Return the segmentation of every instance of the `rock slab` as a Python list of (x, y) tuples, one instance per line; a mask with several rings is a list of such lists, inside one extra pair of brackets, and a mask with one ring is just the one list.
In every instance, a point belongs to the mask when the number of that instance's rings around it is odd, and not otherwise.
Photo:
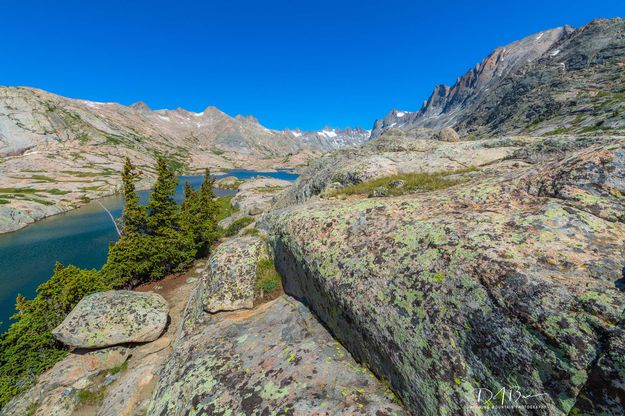
[(96, 351), (76, 353), (70, 353), (66, 358), (59, 362), (52, 368), (43, 374), (35, 385), (23, 393), (15, 397), (0, 410), (0, 416), (32, 415), (37, 416), (69, 416), (74, 414), (76, 408), (80, 406), (79, 392), (92, 387), (96, 381), (97, 377), (116, 367), (120, 366), (129, 358), (129, 349), (122, 347), (113, 347)]
[(272, 206), (274, 197), (279, 193), (293, 184), (290, 181), (266, 177), (258, 177), (246, 181), (239, 185), (239, 192), (231, 199), (231, 204), (235, 207), (239, 208), (240, 212), (246, 215), (257, 215), (270, 210)]
[(121, 290), (95, 293), (82, 299), (59, 326), (53, 330), (54, 338), (67, 345), (80, 348), (99, 348), (127, 343), (136, 343), (153, 341), (161, 335), (167, 324), (169, 305), (163, 297), (157, 294)]
[(303, 300), (357, 358), (389, 380), (413, 414), (446, 414), (481, 415), (491, 411), (478, 392), (517, 389), (524, 397), (519, 410), (491, 409), (497, 414), (594, 414), (621, 415), (625, 404), (625, 362), (623, 358), (625, 303), (623, 270), (625, 265), (625, 140), (599, 144), (507, 177), (486, 179), (435, 192), (394, 198), (312, 202), (272, 213), (258, 222), (267, 231), (278, 271), (285, 277), (284, 292)]
[(205, 311), (213, 313), (253, 307), (256, 274), (258, 259), (261, 252), (262, 241), (259, 237), (247, 236), (230, 239), (220, 245), (211, 256), (207, 264), (200, 286), (202, 307)]
[(214, 415), (262, 415), (277, 414), (300, 415), (405, 415), (403, 408), (393, 400), (392, 395), (367, 369), (358, 365), (344, 348), (333, 338), (304, 305), (289, 297), (282, 297), (253, 311), (241, 311), (211, 316), (180, 339), (168, 362), (162, 370), (147, 415), (160, 415), (207, 414)]

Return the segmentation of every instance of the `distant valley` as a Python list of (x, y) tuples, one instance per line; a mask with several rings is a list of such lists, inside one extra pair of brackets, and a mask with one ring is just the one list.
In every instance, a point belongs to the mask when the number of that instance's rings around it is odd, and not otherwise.
[(1, 87), (0, 92), (0, 209), (0, 232), (12, 231), (43, 217), (71, 209), (88, 201), (114, 192), (120, 184), (119, 172), (126, 156), (130, 157), (147, 175), (140, 187), (147, 188), (154, 177), (151, 166), (158, 155), (166, 157), (179, 173), (189, 173), (205, 167), (215, 170), (242, 168), (258, 170), (298, 166), (326, 151), (360, 143), (368, 139), (371, 132), (361, 128), (347, 129), (325, 128), (319, 131), (273, 130), (264, 127), (252, 116), (230, 116), (212, 106), (199, 113), (183, 110), (152, 110), (143, 102), (128, 106), (66, 98), (37, 89), (18, 87)]

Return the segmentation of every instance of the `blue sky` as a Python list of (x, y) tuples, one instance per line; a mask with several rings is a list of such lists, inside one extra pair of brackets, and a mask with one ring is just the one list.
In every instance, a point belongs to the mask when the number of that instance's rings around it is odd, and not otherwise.
[(0, 85), (21, 85), (37, 87), (65, 96), (126, 104), (142, 100), (155, 109), (183, 107), (197, 112), (212, 104), (230, 114), (254, 114), (266, 127), (316, 129), (329, 125), (339, 127), (359, 125), (366, 128), (393, 108), (416, 110), (429, 95), (435, 84), (451, 83), (495, 48), (538, 31), (566, 24), (579, 26), (597, 17), (614, 17), (625, 14), (623, 0), (513, 1), (344, 1), (340, 0), (258, 1), (116, 1), (52, 1), (3, 0), (0, 30)]

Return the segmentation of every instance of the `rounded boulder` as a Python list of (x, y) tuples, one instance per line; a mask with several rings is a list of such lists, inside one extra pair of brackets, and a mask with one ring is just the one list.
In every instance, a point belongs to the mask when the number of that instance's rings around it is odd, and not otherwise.
[(460, 138), (459, 134), (452, 128), (448, 127), (444, 127), (439, 131), (437, 136), (440, 141), (449, 142), (457, 142), (461, 139)]
[(169, 306), (166, 300), (158, 294), (121, 290), (95, 293), (83, 298), (75, 307), (59, 326), (52, 331), (53, 336), (61, 342), (67, 345), (80, 348), (99, 348), (128, 343), (137, 343), (154, 341), (161, 335), (167, 324)]

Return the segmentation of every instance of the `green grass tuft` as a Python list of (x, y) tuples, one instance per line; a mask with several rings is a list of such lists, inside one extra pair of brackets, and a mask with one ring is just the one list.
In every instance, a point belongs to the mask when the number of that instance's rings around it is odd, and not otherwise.
[(263, 258), (265, 259), (260, 260), (257, 266), (256, 287), (257, 289), (267, 293), (270, 293), (275, 291), (281, 287), (281, 277), (275, 268), (275, 266), (272, 260), (268, 258)]
[(110, 375), (114, 375), (124, 371), (126, 370), (128, 366), (128, 362), (126, 361), (123, 362), (123, 363), (110, 369), (109, 372)]
[(27, 406), (26, 411), (26, 416), (33, 416), (35, 415), (38, 408), (38, 403), (36, 402), (32, 402)]
[(80, 404), (85, 405), (92, 405), (90, 406), (96, 405), (102, 401), (104, 397), (105, 389), (101, 388), (95, 391), (88, 389), (83, 389), (78, 391), (78, 400)]
[(221, 197), (216, 199), (218, 211), (217, 214), (217, 222), (218, 222), (232, 215), (233, 213), (238, 212), (239, 208), (231, 206), (231, 201), (234, 196), (227, 196)]
[[(384, 188), (387, 196), (396, 196), (418, 192), (425, 192), (443, 189), (465, 182), (467, 179), (457, 178), (448, 178), (448, 176), (461, 174), (478, 171), (476, 167), (470, 167), (464, 169), (451, 171), (432, 173), (410, 173), (394, 175), (375, 179), (357, 184), (333, 191), (329, 196), (344, 195), (353, 195), (370, 194), (375, 188)], [(389, 184), (400, 180), (405, 182), (404, 186), (393, 187)]]

